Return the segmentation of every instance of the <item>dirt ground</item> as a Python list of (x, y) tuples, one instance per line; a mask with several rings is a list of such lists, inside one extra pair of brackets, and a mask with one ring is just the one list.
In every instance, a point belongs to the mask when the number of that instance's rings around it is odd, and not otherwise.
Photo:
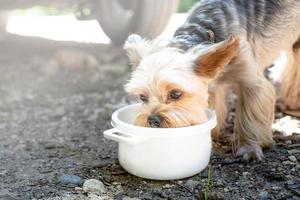
[[(156, 181), (146, 180), (132, 176), (122, 169), (118, 163), (116, 143), (103, 139), (102, 132), (110, 127), (110, 115), (117, 108), (128, 103), (128, 99), (123, 90), (123, 85), (129, 77), (130, 70), (125, 56), (121, 49), (115, 47), (102, 45), (92, 45), (68, 42), (56, 42), (35, 38), (28, 38), (9, 35), (0, 35), (0, 42), (0, 199), (8, 200), (25, 199), (146, 199), (150, 200), (161, 199), (179, 200), (190, 199), (202, 199), (208, 175), (208, 169), (195, 176), (184, 180), (164, 181)], [(254, 161), (247, 163), (232, 157), (230, 153), (214, 154), (211, 159), (211, 183), (209, 195), (209, 199), (300, 199), (300, 144), (298, 135), (283, 137), (281, 132), (275, 132), (276, 140), (273, 148), (265, 152), (265, 158), (262, 162)], [(97, 179), (104, 183), (106, 192), (101, 195), (89, 196), (82, 189), (82, 185), (85, 179)], [(76, 177), (76, 181), (61, 181), (64, 175)], [(228, 132), (232, 132), (232, 122), (234, 114), (230, 113)], [(283, 117), (283, 113), (276, 113), (277, 118)]]

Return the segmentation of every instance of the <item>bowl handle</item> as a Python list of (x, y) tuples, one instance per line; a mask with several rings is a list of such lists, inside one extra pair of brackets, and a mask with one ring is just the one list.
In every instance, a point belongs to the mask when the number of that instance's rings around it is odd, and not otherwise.
[(117, 128), (114, 128), (107, 130), (103, 133), (105, 138), (113, 140), (117, 142), (124, 143), (132, 145), (137, 144), (145, 140), (145, 138), (141, 137), (137, 137), (127, 133), (119, 130)]

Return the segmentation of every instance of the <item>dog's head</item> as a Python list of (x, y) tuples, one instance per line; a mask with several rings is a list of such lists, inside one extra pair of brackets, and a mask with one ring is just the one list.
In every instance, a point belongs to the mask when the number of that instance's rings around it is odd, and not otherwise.
[(135, 125), (149, 127), (161, 127), (165, 128), (172, 127), (183, 127), (198, 124), (206, 121), (205, 109), (208, 108), (208, 86), (211, 80), (213, 80), (232, 59), (236, 54), (238, 48), (239, 42), (238, 38), (233, 37), (223, 42), (208, 46), (207, 47), (199, 45), (185, 52), (179, 49), (161, 45), (154, 41), (150, 42), (143, 39), (137, 35), (130, 35), (123, 48), (127, 51), (131, 63), (134, 70), (129, 81), (125, 86), (126, 91), (130, 94), (138, 97), (142, 102), (142, 107), (138, 114)]

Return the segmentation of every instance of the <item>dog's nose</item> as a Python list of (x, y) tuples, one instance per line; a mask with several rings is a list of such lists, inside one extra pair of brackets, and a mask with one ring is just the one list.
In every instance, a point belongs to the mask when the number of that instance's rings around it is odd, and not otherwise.
[(150, 126), (150, 127), (155, 128), (159, 128), (162, 120), (161, 116), (152, 114), (153, 115), (148, 116), (148, 117), (147, 119)]

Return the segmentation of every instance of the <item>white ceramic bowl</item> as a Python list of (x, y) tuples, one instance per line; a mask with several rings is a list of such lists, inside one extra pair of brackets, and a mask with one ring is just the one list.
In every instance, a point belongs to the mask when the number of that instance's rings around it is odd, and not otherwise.
[(208, 164), (210, 158), (212, 145), (211, 140), (211, 131), (217, 124), (215, 112), (211, 110), (207, 110), (208, 121), (202, 124), (187, 127), (177, 128), (151, 128), (141, 127), (133, 125), (137, 113), (140, 106), (140, 104), (135, 104), (133, 105), (126, 106), (115, 111), (112, 116), (112, 125), (114, 128), (104, 131), (104, 137), (118, 142), (119, 144), (118, 155), (120, 164), (125, 170), (134, 175), (148, 179), (159, 180), (169, 180), (185, 178), (192, 176), (202, 171)]

